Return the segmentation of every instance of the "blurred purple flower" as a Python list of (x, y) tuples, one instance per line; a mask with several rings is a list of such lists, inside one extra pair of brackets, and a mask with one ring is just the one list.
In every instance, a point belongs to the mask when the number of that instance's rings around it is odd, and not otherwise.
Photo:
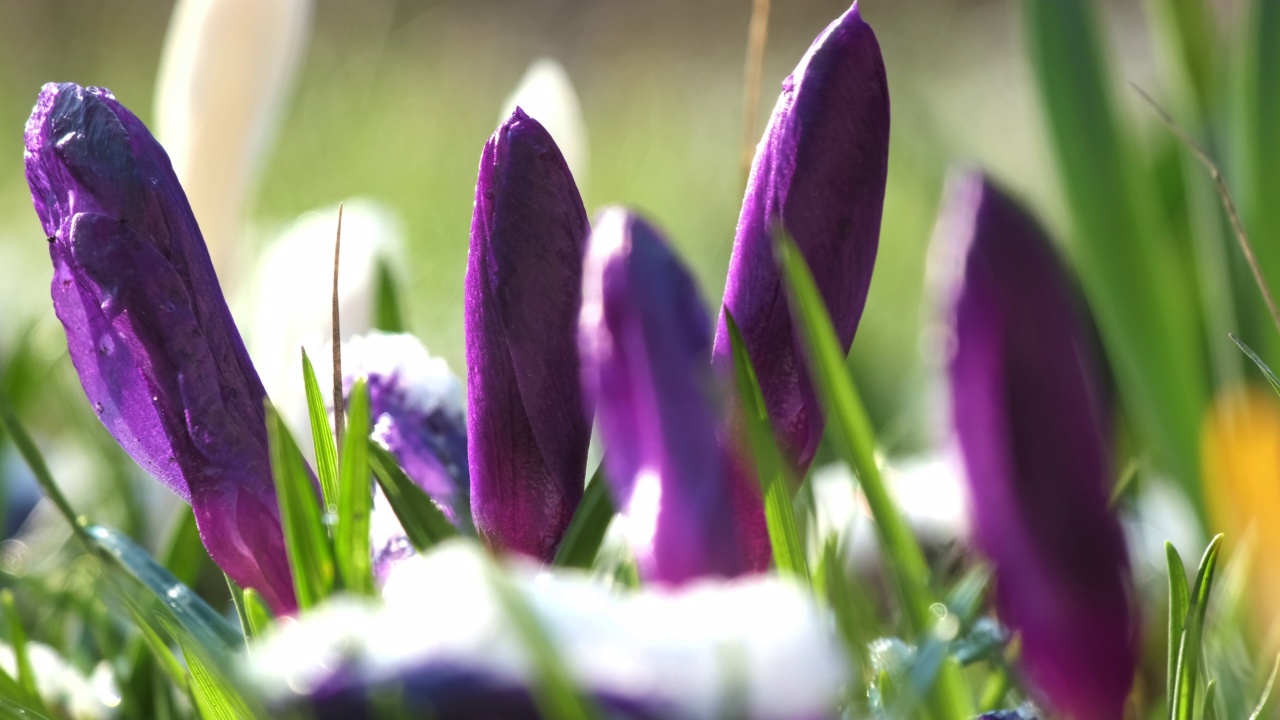
[(766, 405), (784, 450), (802, 472), (809, 467), (822, 435), (823, 419), (805, 364), (800, 337), (795, 334), (773, 248), (774, 231), (787, 232), (804, 255), (846, 352), (851, 344), (865, 304), (877, 249), (887, 169), (889, 134), (889, 99), (884, 67), (875, 34), (862, 19), (856, 3), (817, 38), (784, 85), (755, 157), (737, 228), (714, 351), (715, 363), (731, 368), (732, 356), (724, 313), (729, 312), (737, 322), (759, 378)]
[(25, 130), (26, 174), (37, 212), (47, 236), (54, 269), (52, 292), (55, 309), (66, 330), (69, 352), (87, 396), (104, 425), (137, 462), (192, 505), (203, 542), (218, 565), (239, 584), (259, 590), (278, 613), (296, 607), (271, 475), (264, 414), (265, 394), (229, 312), (196, 221), (163, 150), (140, 121), (104, 89), (46, 84)]
[(734, 576), (746, 569), (744, 553), (728, 508), (732, 500), (726, 459), (716, 437), (720, 419), (714, 404), (710, 322), (691, 275), (678, 263), (655, 228), (623, 209), (605, 210), (591, 235), (584, 279), (580, 334), (584, 387), (597, 406), (610, 486), (624, 519), (640, 572), (648, 580), (677, 584), (706, 575)]
[(995, 567), (997, 602), (1002, 619), (1022, 634), (1022, 667), (1048, 704), (1070, 717), (1091, 720), (1121, 719), (1137, 660), (1136, 621), (1131, 603), (1128, 558), (1121, 526), (1108, 505), (1108, 480), (1112, 469), (1103, 389), (1073, 287), (1053, 249), (1035, 221), (979, 174), (956, 177), (948, 192), (934, 247), (946, 287), (954, 354), (949, 359), (953, 420), (968, 474), (976, 541)]
[(544, 128), (517, 108), (485, 145), (477, 183), (465, 293), (466, 340), (468, 375), (468, 428), (472, 510), (477, 529), (498, 550), (518, 552), (550, 562), (583, 493), (590, 423), (582, 398), (576, 336), (584, 247), (589, 228), (582, 202), (564, 158)]

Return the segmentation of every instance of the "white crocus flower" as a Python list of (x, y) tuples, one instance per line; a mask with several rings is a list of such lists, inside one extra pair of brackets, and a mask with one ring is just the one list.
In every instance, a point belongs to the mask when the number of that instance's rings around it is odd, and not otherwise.
[(232, 278), (241, 246), (245, 206), (290, 94), (307, 39), (312, 11), (311, 0), (179, 0), (174, 8), (164, 47), (156, 92), (157, 136), (166, 150), (189, 199), (218, 272), (224, 280)]
[(588, 147), (586, 126), (580, 102), (566, 70), (562, 64), (552, 58), (540, 58), (532, 63), (513, 92), (504, 103), (499, 125), (506, 120), (517, 106), (545, 127), (555, 141), (565, 159), (580, 190), (586, 187), (589, 173)]
[[(51, 647), (31, 640), (25, 646), (38, 693), (41, 699), (56, 716), (76, 720), (104, 720), (118, 715), (121, 696), (109, 666), (105, 661), (96, 666), (92, 675), (86, 676)], [(17, 677), (17, 663), (13, 649), (9, 644), (0, 643), (0, 668), (11, 677)]]

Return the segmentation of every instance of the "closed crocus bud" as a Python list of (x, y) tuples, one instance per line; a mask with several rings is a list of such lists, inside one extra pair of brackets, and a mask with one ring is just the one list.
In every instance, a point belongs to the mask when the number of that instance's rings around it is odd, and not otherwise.
[(856, 3), (817, 38), (784, 85), (755, 157), (739, 219), (714, 351), (716, 365), (732, 368), (732, 353), (724, 313), (730, 313), (739, 326), (781, 446), (802, 474), (811, 463), (823, 431), (822, 413), (806, 366), (800, 337), (795, 333), (773, 248), (774, 233), (782, 231), (792, 238), (808, 263), (845, 353), (850, 347), (865, 303), (877, 249), (887, 169), (889, 134), (889, 99), (884, 67), (875, 34), (861, 18)]
[(546, 129), (517, 108), (484, 147), (477, 184), (465, 289), (469, 456), (472, 511), (477, 528), (495, 548), (551, 561), (583, 493), (590, 424), (582, 398), (576, 338), (584, 246), (589, 228), (585, 210), (567, 165)]
[(654, 228), (623, 209), (609, 209), (599, 219), (591, 237), (584, 278), (580, 333), (584, 385), (596, 404), (610, 487), (625, 520), (627, 535), (641, 573), (647, 580), (676, 584), (707, 575), (734, 576), (747, 568), (730, 507), (729, 462), (716, 438), (720, 420), (714, 404), (710, 320), (693, 280)]
[(54, 269), (52, 293), (55, 310), (65, 329), (69, 353), (95, 413), (128, 453), (155, 477), (192, 504), (203, 543), (216, 563), (238, 584), (259, 590), (278, 613), (296, 607), (271, 475), (264, 409), (265, 393), (231, 317), (197, 224), (165, 153), (142, 123), (104, 89), (52, 84), (44, 88), (25, 130), (26, 172), (35, 206), (47, 236)]
[(952, 181), (932, 252), (949, 306), (951, 354), (948, 367), (954, 425), (972, 496), (972, 532), (980, 548), (995, 566), (997, 607), (1003, 620), (1021, 634), (1021, 665), (1040, 697), (1064, 716), (1084, 720), (1120, 719), (1136, 665), (1136, 620), (1131, 603), (1129, 563), (1121, 525), (1109, 507), (1108, 486), (1112, 468), (1103, 389), (1073, 287), (1053, 249), (1035, 221), (979, 174), (960, 176)]

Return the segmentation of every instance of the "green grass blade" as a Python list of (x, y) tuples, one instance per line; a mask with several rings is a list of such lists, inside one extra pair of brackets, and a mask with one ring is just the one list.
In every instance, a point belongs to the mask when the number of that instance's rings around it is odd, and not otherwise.
[(1234, 334), (1230, 334), (1229, 337), (1261, 371), (1274, 391), (1280, 394), (1280, 380), (1269, 367), (1254, 350)]
[(1182, 559), (1172, 543), (1166, 542), (1165, 546), (1168, 567), (1169, 607), (1167, 642), (1167, 674), (1166, 697), (1167, 706), (1171, 708), (1175, 706), (1174, 697), (1178, 656), (1190, 602), (1190, 593)]
[(1205, 0), (1148, 0), (1147, 4), (1159, 34), (1158, 40), (1163, 50), (1164, 61), (1171, 75), (1193, 103), (1197, 114), (1202, 115), (1209, 111), (1216, 73), (1216, 61), (1220, 53), (1214, 31), (1216, 21)]
[(748, 441), (755, 461), (755, 468), (761, 487), (769, 536), (775, 562), (779, 572), (798, 578), (807, 584), (811, 582), (804, 545), (798, 532), (787, 473), (787, 464), (777, 446), (757, 377), (735, 320), (726, 312), (725, 316), (729, 331), (738, 396)]
[(1175, 677), (1174, 703), (1171, 709), (1172, 720), (1193, 720), (1194, 703), (1197, 686), (1197, 677), (1202, 650), (1201, 646), (1205, 616), (1223, 537), (1220, 533), (1215, 536), (1206, 549), (1201, 561), (1190, 597), (1190, 603), (1186, 626), (1183, 633)]
[(201, 718), (205, 720), (252, 720), (263, 716), (251, 710), (243, 695), (228, 679), (231, 658), (212, 658), (209, 649), (202, 646), (181, 627), (161, 615), (159, 621), (181, 649), (190, 677), (190, 690)]
[(250, 638), (260, 638), (268, 631), (274, 621), (273, 615), (262, 596), (256, 591), (251, 588), (243, 590), (242, 597), (245, 619), (248, 625), (248, 633)]
[[(1242, 199), (1243, 218), (1261, 273), (1273, 289), (1280, 280), (1280, 205), (1275, 201), (1280, 195), (1280, 133), (1275, 132), (1280, 123), (1280, 4), (1272, 0), (1253, 0), (1245, 4), (1241, 32), (1242, 64), (1235, 75), (1241, 78), (1239, 104), (1240, 115), (1239, 138), (1242, 148), (1237, 158), (1243, 174)], [(1258, 302), (1255, 306), (1258, 321), (1252, 329), (1262, 340), (1260, 347), (1271, 357), (1280, 353), (1280, 341), (1262, 304)]]
[(553, 560), (554, 566), (590, 569), (594, 563), (608, 526), (616, 513), (605, 474), (605, 464), (603, 460), (586, 486), (582, 500), (574, 514)]
[(17, 610), (14, 595), (10, 589), (0, 590), (0, 608), (2, 608), (8, 622), (10, 644), (14, 654), (16, 670), (16, 681), (24, 696), (34, 703), (39, 705), (40, 699), (35, 675), (30, 659), (27, 646), (27, 637)]
[(542, 717), (564, 720), (586, 720), (603, 717), (593, 704), (590, 698), (578, 692), (568, 671), (549, 637), (530, 606), (517, 589), (496, 565), (489, 564), (490, 582), (500, 606), (512, 623), (530, 658), (535, 678), (532, 689), (535, 703)]
[(368, 452), (370, 427), (369, 395), (365, 380), (359, 380), (351, 390), (347, 408), (347, 429), (340, 458), (339, 489), (335, 538), (335, 550), (338, 571), (345, 589), (353, 593), (370, 596), (375, 595), (370, 546), (370, 518), (372, 507), (372, 485)]
[(146, 589), (167, 611), (172, 619), (204, 646), (229, 654), (243, 646), (243, 636), (216, 611), (187, 586), (181, 583), (146, 551), (122, 533), (106, 527), (93, 525), (86, 529), (98, 557), (104, 558), (107, 574), (118, 576), (122, 569), (132, 580)]
[[(797, 331), (803, 336), (807, 361), (826, 415), (827, 432), (841, 456), (855, 472), (875, 523), (885, 566), (891, 574), (912, 635), (921, 635), (932, 627), (937, 619), (929, 612), (935, 597), (929, 586), (930, 572), (921, 549), (887, 490), (874, 456), (874, 434), (868, 417), (845, 365), (845, 356), (805, 261), (793, 242), (783, 237), (777, 246)], [(938, 718), (968, 718), (972, 713), (972, 704), (955, 664), (949, 660), (943, 664), (931, 693), (931, 705)]]
[(1275, 683), (1277, 675), (1277, 671), (1280, 671), (1280, 655), (1278, 655), (1270, 673), (1269, 677), (1263, 689), (1259, 700), (1249, 717), (1249, 720), (1260, 720), (1265, 717), (1264, 713), (1268, 710), (1272, 693)]
[(378, 330), (390, 333), (398, 333), (405, 332), (405, 324), (403, 316), (400, 288), (388, 263), (384, 258), (378, 258), (375, 281), (375, 304), (373, 326)]
[(421, 553), (438, 543), (458, 535), (458, 531), (429, 496), (407, 477), (391, 455), (372, 440), (367, 440), (368, 455), (373, 472), (393, 511), (405, 531), (411, 545)]
[(1179, 278), (1187, 271), (1173, 246), (1158, 243), (1152, 201), (1146, 184), (1138, 178), (1130, 147), (1113, 110), (1108, 71), (1095, 28), (1093, 13), (1096, 1), (1023, 0), (1027, 41), (1072, 226), (1070, 247), (1117, 377), (1123, 399), (1143, 442), (1151, 447), (1160, 466), (1173, 474), (1198, 507), (1201, 493), (1197, 452), (1199, 424), (1208, 393), (1195, 322), (1185, 322), (1196, 314), (1190, 296), (1178, 294)]
[(283, 421), (269, 402), (267, 408), (267, 426), (272, 468), (286, 546), (299, 606), (304, 610), (314, 607), (330, 595), (334, 588), (335, 576), (333, 550), (322, 520), (320, 507), (311, 476), (299, 451)]
[(84, 529), (86, 521), (83, 517), (77, 516), (69, 502), (59, 488), (38, 448), (17, 417), (5, 393), (0, 392), (0, 422), (11, 441), (18, 450), (44, 492), (71, 527), (73, 531), (82, 541), (92, 544)]
[(326, 511), (331, 512), (335, 511), (339, 499), (337, 453), (333, 431), (329, 418), (329, 413), (324, 401), (313, 366), (304, 349), (302, 355), (303, 375), (311, 430), (319, 477)]
[(1213, 720), (1217, 717), (1216, 708), (1216, 700), (1217, 682), (1210, 679), (1206, 685), (1205, 692), (1200, 715), (1200, 720)]

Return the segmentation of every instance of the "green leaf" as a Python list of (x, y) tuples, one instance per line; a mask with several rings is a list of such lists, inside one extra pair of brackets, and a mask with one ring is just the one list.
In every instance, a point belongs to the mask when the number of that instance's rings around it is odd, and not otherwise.
[(1269, 677), (1262, 692), (1259, 700), (1253, 711), (1249, 716), (1249, 720), (1260, 720), (1264, 717), (1264, 713), (1268, 708), (1277, 675), (1277, 671), (1280, 671), (1280, 655), (1278, 655), (1270, 673)]
[(405, 332), (405, 324), (402, 311), (401, 293), (390, 266), (384, 258), (379, 258), (377, 262), (375, 282), (375, 307), (373, 324), (376, 329), (391, 333), (398, 333)]
[(242, 591), (242, 599), (245, 619), (248, 625), (248, 637), (257, 639), (263, 636), (270, 628), (274, 622), (274, 617), (261, 594), (251, 588)]
[(1168, 612), (1166, 704), (1171, 708), (1175, 705), (1174, 697), (1178, 655), (1182, 636), (1186, 623), (1190, 600), (1188, 584), (1182, 559), (1172, 543), (1166, 542), (1165, 546), (1168, 566), (1169, 608)]
[(805, 548), (798, 532), (789, 484), (788, 465), (777, 446), (757, 377), (735, 320), (726, 311), (725, 317), (729, 332), (739, 401), (748, 440), (755, 460), (755, 468), (761, 487), (769, 536), (775, 562), (780, 573), (798, 578), (807, 584), (811, 583)]
[(856, 592), (841, 557), (837, 538), (833, 535), (826, 540), (818, 570), (814, 579), (815, 589), (832, 611), (837, 631), (844, 643), (848, 656), (857, 661), (861, 668), (871, 668), (871, 661), (868, 650), (869, 643), (874, 639), (869, 629), (874, 627), (874, 611), (868, 607), (865, 598)]
[[(871, 424), (845, 365), (845, 356), (804, 258), (790, 239), (781, 238), (778, 243), (778, 253), (797, 330), (802, 336), (808, 364), (827, 418), (827, 433), (840, 455), (855, 472), (874, 520), (886, 567), (890, 570), (911, 634), (919, 635), (931, 628), (937, 620), (929, 609), (936, 600), (929, 586), (930, 572), (921, 549), (887, 490), (874, 456), (875, 442)], [(943, 663), (932, 691), (931, 705), (938, 718), (966, 718), (972, 714), (972, 704), (955, 663), (948, 661)]]
[(311, 361), (303, 348), (302, 355), (303, 373), (310, 424), (317, 466), (326, 512), (334, 512), (337, 506), (339, 497), (339, 489), (337, 452), (333, 432), (328, 413)]
[[(1280, 40), (1280, 4), (1271, 0), (1253, 0), (1244, 4), (1238, 45), (1241, 49), (1241, 65), (1235, 74), (1239, 79), (1239, 150), (1237, 158), (1243, 180), (1241, 187), (1243, 218), (1260, 270), (1272, 288), (1280, 280), (1280, 207), (1275, 200), (1280, 194), (1280, 134), (1275, 131), (1280, 125)], [(1261, 303), (1256, 303), (1258, 321), (1252, 329), (1263, 339), (1261, 347), (1270, 357), (1280, 353), (1280, 342)]]
[(27, 637), (17, 610), (15, 600), (11, 589), (0, 590), (0, 606), (3, 610), (8, 622), (10, 643), (14, 654), (16, 669), (16, 681), (24, 697), (30, 702), (38, 707), (41, 702), (34, 671), (31, 664), (27, 646)]
[(188, 586), (196, 585), (204, 569), (212, 563), (202, 542), (193, 512), (189, 507), (183, 506), (180, 511), (165, 548), (158, 561), (175, 576), (178, 581)]
[(511, 621), (530, 658), (535, 677), (533, 692), (534, 700), (541, 716), (561, 720), (585, 720), (602, 717), (589, 698), (578, 692), (568, 671), (545, 630), (529, 605), (499, 567), (489, 564), (490, 583), (502, 609)]
[(559, 567), (590, 569), (594, 563), (608, 526), (616, 513), (605, 474), (605, 464), (603, 459), (585, 488), (583, 497), (571, 520), (558, 548), (552, 564)]
[(1193, 715), (1198, 669), (1202, 652), (1201, 645), (1204, 621), (1223, 537), (1220, 533), (1208, 545), (1202, 558), (1191, 594), (1186, 626), (1182, 635), (1175, 678), (1174, 704), (1171, 709), (1172, 720), (1193, 720)]
[(1148, 0), (1147, 4), (1159, 32), (1165, 63), (1170, 66), (1171, 74), (1193, 102), (1197, 114), (1202, 115), (1210, 111), (1218, 52), (1215, 34), (1216, 19), (1204, 0)]
[(1133, 418), (1140, 438), (1152, 448), (1159, 465), (1173, 474), (1198, 507), (1201, 493), (1197, 452), (1199, 424), (1208, 393), (1196, 323), (1184, 320), (1196, 314), (1189, 295), (1178, 292), (1188, 271), (1172, 245), (1159, 242), (1153, 203), (1147, 184), (1138, 177), (1130, 145), (1115, 114), (1108, 84), (1114, 76), (1106, 67), (1092, 14), (1096, 1), (1023, 0), (1027, 40), (1051, 144), (1072, 223), (1069, 246), (1096, 319), (1126, 407)]
[(458, 535), (458, 531), (429, 496), (407, 477), (391, 455), (372, 440), (367, 440), (368, 457), (375, 476), (398, 520), (405, 531), (411, 545), (420, 553), (441, 542)]
[(1200, 716), (1200, 720), (1213, 720), (1216, 716), (1216, 700), (1217, 682), (1210, 679), (1206, 685), (1204, 697)]
[(94, 525), (87, 528), (87, 533), (97, 551), (96, 555), (111, 562), (104, 563), (109, 574), (121, 570), (148, 591), (167, 611), (171, 619), (204, 646), (229, 655), (243, 646), (243, 636), (192, 590), (180, 582), (147, 552), (122, 533), (106, 527)]
[(304, 610), (315, 607), (333, 592), (335, 575), (333, 549), (323, 523), (319, 503), (312, 478), (299, 451), (282, 419), (268, 401), (267, 407), (267, 426), (273, 476), (278, 500), (286, 548), (290, 563), (299, 607)]
[(372, 507), (372, 485), (368, 452), (370, 427), (369, 396), (366, 381), (361, 379), (353, 386), (348, 400), (347, 417), (347, 429), (340, 458), (338, 509), (335, 537), (335, 551), (339, 575), (346, 590), (357, 595), (375, 596), (370, 545), (370, 518)]
[(0, 720), (50, 720), (50, 717), (44, 709), (26, 705), (16, 698), (8, 697), (0, 697)]
[(70, 504), (60, 490), (39, 450), (17, 417), (8, 399), (3, 392), (0, 392), (0, 423), (21, 455), (44, 492), (71, 527), (74, 533), (84, 542), (92, 544), (85, 532), (85, 519), (76, 515)]
[(178, 644), (183, 654), (191, 680), (190, 687), (192, 695), (201, 717), (207, 720), (251, 720), (262, 716), (251, 710), (243, 695), (228, 679), (228, 672), (224, 668), (231, 668), (230, 658), (213, 658), (209, 648), (203, 646), (193, 638), (181, 627), (161, 615), (159, 621)]
[(1229, 337), (1255, 364), (1261, 371), (1275, 392), (1280, 395), (1280, 380), (1264, 361), (1260, 357), (1257, 353), (1234, 334), (1230, 334)]

